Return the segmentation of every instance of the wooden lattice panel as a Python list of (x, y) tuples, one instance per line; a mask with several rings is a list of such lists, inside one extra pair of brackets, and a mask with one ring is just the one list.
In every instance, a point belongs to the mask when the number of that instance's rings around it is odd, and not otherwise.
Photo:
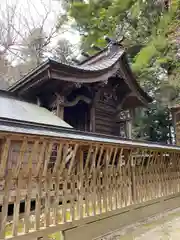
[[(68, 226), (67, 224), (88, 219), (103, 214), (135, 204), (139, 204), (151, 200), (179, 193), (180, 189), (180, 150), (163, 147), (159, 147), (149, 146), (138, 143), (129, 142), (109, 143), (101, 141), (96, 142), (88, 140), (76, 140), (65, 138), (45, 138), (41, 137), (11, 135), (12, 136), (2, 136), (1, 147), (0, 174), (0, 181), (1, 185), (0, 194), (1, 216), (0, 239), (4, 239), (10, 235), (14, 237), (24, 234), (31, 234), (39, 231), (43, 229), (50, 229), (57, 226)], [(14, 206), (13, 210), (12, 223), (9, 225), (8, 206), (11, 202)], [(20, 209), (20, 205), (22, 201), (25, 203), (24, 213), (21, 216)], [(31, 209), (32, 199), (35, 203), (34, 210)]]

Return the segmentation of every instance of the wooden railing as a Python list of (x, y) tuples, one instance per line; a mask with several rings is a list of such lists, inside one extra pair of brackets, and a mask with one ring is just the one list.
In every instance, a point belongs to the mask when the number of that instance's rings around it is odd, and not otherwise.
[(180, 148), (176, 147), (130, 141), (126, 141), (104, 136), (80, 134), (75, 132), (69, 133), (59, 133), (59, 137), (33, 135), (1, 132), (0, 135), (1, 151), (0, 170), (0, 203), (1, 208), (0, 217), (0, 239), (4, 239), (8, 238), (15, 239), (27, 239), (31, 239), (42, 237), (47, 239), (47, 235), (73, 227), (92, 220), (95, 216), (100, 216), (106, 213), (132, 205), (148, 201), (165, 196), (169, 196), (180, 192)]

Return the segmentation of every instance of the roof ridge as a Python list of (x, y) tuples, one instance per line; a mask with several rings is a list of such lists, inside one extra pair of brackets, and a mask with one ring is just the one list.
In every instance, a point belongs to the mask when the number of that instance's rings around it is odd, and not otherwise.
[(80, 66), (92, 59), (102, 53), (107, 50), (110, 44), (110, 43), (107, 45), (101, 50), (97, 52), (93, 55), (86, 59), (81, 62), (79, 62), (81, 63), (77, 65)]

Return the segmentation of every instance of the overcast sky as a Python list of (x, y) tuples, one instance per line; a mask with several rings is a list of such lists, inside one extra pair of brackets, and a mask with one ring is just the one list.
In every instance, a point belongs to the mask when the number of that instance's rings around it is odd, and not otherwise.
[[(20, 23), (24, 22), (24, 19), (28, 19), (28, 23), (32, 28), (33, 26), (34, 25), (39, 25), (41, 26), (43, 20), (46, 14), (46, 11), (50, 11), (44, 25), (45, 26), (44, 30), (48, 33), (47, 34), (51, 31), (53, 26), (57, 23), (58, 16), (62, 13), (62, 10), (60, 2), (62, 0), (0, 0), (1, 1), (0, 5), (1, 11), (5, 9), (6, 3), (10, 5), (16, 4), (17, 8), (16, 12), (16, 24), (20, 26), (22, 32), (26, 31), (25, 30), (25, 27)], [(78, 34), (68, 27), (67, 26), (67, 31), (62, 35), (60, 36), (66, 38), (73, 43), (74, 43), (78, 42), (79, 38)], [(58, 40), (56, 38), (54, 41)]]

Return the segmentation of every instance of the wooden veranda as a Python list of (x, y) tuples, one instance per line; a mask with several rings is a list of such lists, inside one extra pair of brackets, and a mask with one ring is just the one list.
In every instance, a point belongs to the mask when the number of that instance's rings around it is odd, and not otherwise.
[[(121, 224), (128, 223), (129, 216), (133, 222), (142, 217), (146, 217), (169, 208), (174, 208), (179, 205), (180, 189), (180, 148), (178, 147), (126, 140), (121, 140), (117, 137), (81, 132), (70, 129), (61, 129), (57, 127), (45, 126), (36, 127), (31, 124), (25, 126), (19, 123), (11, 122), (5, 131), (1, 126), (0, 136), (1, 148), (0, 175), (0, 204), (1, 208), (0, 217), (0, 239), (35, 239), (39, 238), (50, 239), (54, 233), (63, 231), (65, 239), (75, 239), (83, 239), (87, 235), (86, 239), (92, 239), (116, 228)], [(12, 211), (8, 210), (11, 205)], [(33, 129), (30, 133), (29, 128)]]

